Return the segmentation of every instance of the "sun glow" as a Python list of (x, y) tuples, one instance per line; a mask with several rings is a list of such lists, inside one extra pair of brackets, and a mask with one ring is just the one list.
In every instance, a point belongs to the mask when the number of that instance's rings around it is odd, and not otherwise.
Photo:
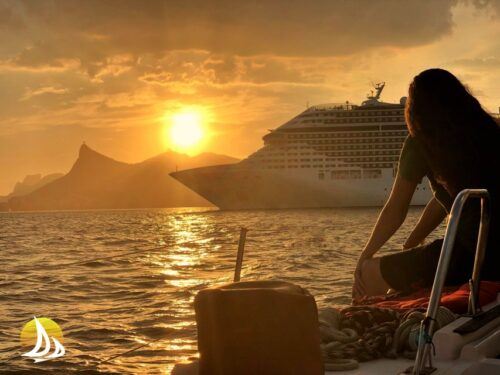
[(167, 130), (168, 143), (176, 150), (186, 152), (192, 152), (197, 150), (206, 137), (206, 119), (202, 111), (194, 109), (186, 109), (171, 115), (168, 119)]

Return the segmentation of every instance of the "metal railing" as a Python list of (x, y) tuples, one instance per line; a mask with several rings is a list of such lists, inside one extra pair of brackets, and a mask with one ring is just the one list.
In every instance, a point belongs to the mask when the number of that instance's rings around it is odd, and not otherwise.
[(417, 375), (422, 374), (424, 369), (424, 364), (428, 358), (429, 365), (432, 369), (431, 351), (432, 339), (434, 324), (439, 306), (443, 287), (445, 282), (457, 233), (459, 221), (464, 205), (469, 198), (480, 198), (481, 202), (481, 216), (473, 269), (472, 277), (469, 283), (470, 287), (469, 300), (469, 314), (475, 315), (478, 309), (478, 300), (480, 271), (484, 258), (490, 219), (490, 195), (486, 189), (465, 189), (460, 192), (455, 199), (451, 209), (450, 216), (439, 259), (425, 318), (421, 323), (417, 355), (415, 361), (411, 374)]

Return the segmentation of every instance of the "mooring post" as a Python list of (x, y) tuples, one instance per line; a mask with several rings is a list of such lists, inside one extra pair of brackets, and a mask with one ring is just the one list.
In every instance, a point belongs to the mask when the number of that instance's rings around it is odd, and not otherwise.
[(243, 260), (244, 250), (246, 238), (246, 234), (248, 230), (247, 228), (242, 227), (240, 231), (240, 235), (239, 239), (237, 256), (236, 261), (234, 276), (234, 282), (239, 282), (240, 280), (242, 266)]

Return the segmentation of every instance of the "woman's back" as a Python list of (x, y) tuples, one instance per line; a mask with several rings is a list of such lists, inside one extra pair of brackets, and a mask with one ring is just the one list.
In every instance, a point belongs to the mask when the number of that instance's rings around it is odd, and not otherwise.
[[(483, 188), (489, 190), (491, 206), (491, 217), (486, 256), (483, 271), (483, 278), (498, 280), (500, 275), (498, 270), (500, 246), (500, 179), (498, 175), (500, 168), (500, 126), (494, 118), (485, 111), (477, 100), (457, 78), (447, 71), (439, 69), (431, 69), (418, 74), (410, 86), (406, 115), (410, 134), (418, 140), (422, 147), (434, 180), (449, 196), (442, 202), (447, 210), (451, 210), (451, 203), (461, 190), (471, 188)], [(466, 203), (459, 228), (459, 238), (469, 258), (475, 251), (480, 214), (479, 200)]]

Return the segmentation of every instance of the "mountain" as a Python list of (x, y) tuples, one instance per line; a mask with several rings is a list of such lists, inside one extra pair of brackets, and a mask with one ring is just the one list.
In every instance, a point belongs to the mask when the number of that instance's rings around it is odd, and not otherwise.
[(131, 164), (117, 161), (93, 150), (85, 144), (80, 147), (78, 158), (69, 172), (65, 175), (25, 195), (11, 197), (4, 205), (3, 209), (9, 209), (14, 211), (25, 210), (69, 210), (92, 209), (113, 209), (192, 206), (207, 206), (211, 204), (169, 176), (172, 171), (212, 165), (235, 163), (239, 160), (228, 156), (206, 153), (193, 157), (170, 151), (136, 164)]
[(53, 181), (65, 175), (61, 173), (54, 173), (42, 177), (42, 174), (38, 174), (28, 175), (21, 181), (17, 182), (13, 190), (10, 194), (6, 196), (0, 197), (0, 202), (9, 200), (11, 197), (24, 195), (28, 194)]

